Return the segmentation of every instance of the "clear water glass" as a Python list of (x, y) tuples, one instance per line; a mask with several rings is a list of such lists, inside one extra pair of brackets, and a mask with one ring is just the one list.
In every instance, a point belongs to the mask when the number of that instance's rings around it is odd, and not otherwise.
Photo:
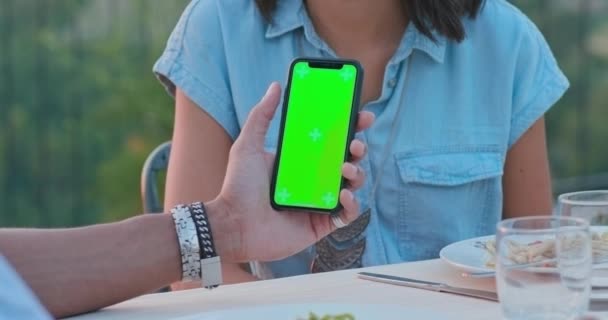
[(608, 279), (608, 268), (606, 267), (608, 263), (608, 190), (594, 190), (592, 191), (583, 191), (563, 194), (558, 197), (558, 203), (559, 207), (558, 214), (560, 216), (576, 217), (584, 219), (590, 223), (592, 240), (592, 256), (594, 264), (592, 274), (593, 281), (599, 281), (604, 285)]
[(504, 220), (498, 224), (496, 239), (496, 279), (499, 298), (504, 318), (511, 320), (549, 319), (554, 320), (578, 318), (587, 311), (589, 304), (591, 264), (591, 236), (588, 222), (584, 219), (568, 217), (540, 216)]

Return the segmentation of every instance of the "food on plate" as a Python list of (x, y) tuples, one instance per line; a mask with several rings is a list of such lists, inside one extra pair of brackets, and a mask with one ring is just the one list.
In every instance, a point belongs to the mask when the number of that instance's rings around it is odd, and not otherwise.
[[(538, 263), (538, 267), (550, 267), (555, 266), (555, 240), (551, 239), (541, 240), (528, 243), (521, 243), (511, 240), (507, 240), (506, 243), (508, 250), (506, 257), (515, 264), (521, 264)], [(592, 247), (593, 263), (599, 263), (608, 260), (608, 232), (592, 232)], [(488, 253), (489, 257), (486, 262), (485, 267), (494, 268), (496, 263), (496, 246), (495, 239), (487, 241), (474, 243), (476, 247), (484, 249)], [(578, 236), (563, 237), (563, 248), (571, 248), (580, 245), (583, 240)]]
[(310, 312), (307, 318), (299, 318), (296, 320), (355, 320), (355, 317), (351, 314), (347, 313), (335, 315), (329, 315), (319, 316), (314, 313)]

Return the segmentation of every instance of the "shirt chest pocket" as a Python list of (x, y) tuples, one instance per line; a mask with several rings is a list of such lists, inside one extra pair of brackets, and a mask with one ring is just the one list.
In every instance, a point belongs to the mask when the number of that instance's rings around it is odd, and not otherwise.
[(397, 153), (395, 157), (400, 180), (399, 193), (399, 218), (398, 233), (401, 254), (404, 258), (410, 256), (420, 259), (437, 257), (439, 249), (452, 242), (471, 237), (494, 232), (494, 226), (500, 215), (502, 204), (502, 188), (501, 178), (503, 171), (503, 157), (498, 147), (488, 146), (466, 146), (416, 152)]

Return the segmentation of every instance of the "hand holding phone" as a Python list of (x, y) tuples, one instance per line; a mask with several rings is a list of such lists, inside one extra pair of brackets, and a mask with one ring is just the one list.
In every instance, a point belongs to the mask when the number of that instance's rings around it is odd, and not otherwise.
[[(276, 155), (265, 150), (265, 142), (268, 129), (279, 103), (281, 91), (278, 83), (273, 83), (258, 104), (251, 109), (238, 137), (231, 148), (225, 179), (220, 193), (214, 201), (215, 208), (223, 208), (224, 212), (218, 211), (216, 215), (210, 215), (211, 220), (214, 216), (227, 218), (218, 220), (230, 222), (227, 230), (233, 230), (239, 237), (233, 237), (224, 232), (213, 236), (228, 237), (226, 246), (220, 249), (222, 255), (231, 257), (235, 261), (250, 261), (252, 256), (261, 261), (271, 261), (284, 258), (317, 242), (338, 228), (333, 216), (317, 214), (311, 210), (294, 213), (279, 212), (273, 209), (269, 200), (272, 168)], [(343, 223), (348, 224), (356, 219), (360, 212), (358, 203), (353, 194), (365, 181), (364, 170), (356, 170), (357, 164), (365, 155), (365, 144), (355, 138), (350, 144), (351, 159), (342, 165), (342, 174), (348, 182), (348, 188), (340, 191), (339, 198), (343, 208), (338, 216)], [(372, 125), (374, 118), (372, 113), (364, 111), (359, 113), (356, 131), (365, 130)], [(277, 246), (277, 240), (282, 242)]]
[(342, 165), (349, 157), (348, 146), (353, 138), (357, 119), (360, 93), (363, 77), (363, 70), (358, 62), (347, 60), (326, 60), (301, 58), (294, 61), (290, 68), (288, 84), (285, 91), (278, 145), (271, 187), (271, 203), (274, 208), (280, 210), (303, 210), (327, 213), (334, 213), (340, 210), (339, 194), (345, 183), (341, 171)]

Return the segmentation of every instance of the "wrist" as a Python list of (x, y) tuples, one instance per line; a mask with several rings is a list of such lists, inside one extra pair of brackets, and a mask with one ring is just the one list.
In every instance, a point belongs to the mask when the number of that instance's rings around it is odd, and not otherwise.
[[(181, 264), (180, 251), (173, 220), (170, 214), (143, 214), (119, 223), (132, 238), (129, 242), (137, 247), (136, 253), (154, 259), (154, 263), (145, 263), (141, 266), (135, 262), (134, 268), (141, 271), (144, 274), (154, 274), (159, 275), (152, 278), (155, 285), (160, 287), (180, 280), (182, 275), (181, 268)], [(133, 261), (140, 262), (139, 258)]]
[(241, 228), (239, 219), (232, 214), (229, 206), (223, 198), (217, 196), (217, 198), (205, 204), (206, 209), (215, 245), (216, 252), (221, 258), (223, 262), (239, 262), (244, 261), (241, 249), (242, 247)]

